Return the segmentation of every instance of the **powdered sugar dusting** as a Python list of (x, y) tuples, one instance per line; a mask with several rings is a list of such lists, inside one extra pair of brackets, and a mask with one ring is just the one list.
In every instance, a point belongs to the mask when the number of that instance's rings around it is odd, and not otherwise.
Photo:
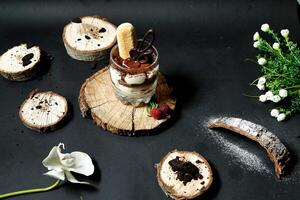
[(228, 156), (232, 157), (231, 161), (235, 163), (244, 165), (243, 169), (247, 169), (249, 171), (253, 172), (266, 173), (270, 173), (271, 175), (271, 171), (264, 164), (262, 160), (256, 155), (252, 153), (240, 146), (231, 142), (222, 136), (221, 134), (211, 131), (211, 136), (214, 140), (220, 147), (224, 153)]
[[(241, 146), (232, 142), (224, 137), (220, 131), (208, 129), (207, 125), (208, 121), (214, 118), (210, 118), (202, 123), (202, 122), (198, 124), (209, 139), (213, 140), (213, 142), (217, 144), (218, 148), (228, 157), (230, 157), (229, 164), (240, 165), (242, 169), (255, 173), (269, 175), (271, 174), (275, 176), (272, 169), (268, 167), (260, 157)], [(299, 164), (295, 166), (294, 165), (293, 169), (289, 175), (276, 180), (283, 183), (290, 184), (298, 184), (300, 181), (300, 166)]]
[(242, 168), (247, 170), (247, 171), (259, 173), (272, 174), (271, 170), (264, 164), (263, 160), (253, 153), (252, 153), (246, 149), (237, 144), (235, 144), (230, 141), (223, 136), (222, 137), (222, 133), (218, 133), (217, 131), (210, 130), (207, 126), (207, 121), (205, 121), (201, 126), (205, 129), (205, 133), (210, 133), (208, 134), (207, 134), (218, 146), (226, 156), (230, 157), (230, 164), (236, 164), (244, 166)]

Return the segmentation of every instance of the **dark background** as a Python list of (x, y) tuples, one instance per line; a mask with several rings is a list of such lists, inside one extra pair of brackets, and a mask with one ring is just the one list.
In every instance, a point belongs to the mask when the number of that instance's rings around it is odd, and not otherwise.
[[(255, 64), (245, 61), (246, 58), (254, 58), (256, 53), (252, 46), (252, 36), (262, 23), (269, 23), (271, 27), (278, 31), (283, 28), (289, 28), (292, 39), (300, 43), (300, 34), (297, 12), (296, 0), (226, 0), (163, 1), (159, 0), (143, 1), (119, 1), (115, 0), (99, 1), (65, 1), (61, 0), (43, 1), (28, 1), (0, 0), (0, 52), (2, 53), (13, 46), (26, 42), (38, 44), (54, 58), (48, 73), (38, 79), (19, 83), (0, 79), (0, 159), (0, 193), (35, 187), (48, 186), (55, 180), (42, 175), (46, 170), (41, 163), (52, 147), (60, 142), (65, 143), (68, 152), (77, 150), (89, 153), (97, 163), (99, 170), (93, 178), (97, 188), (66, 184), (54, 191), (18, 197), (14, 199), (37, 199), (41, 200), (56, 199), (82, 199), (131, 200), (162, 200), (167, 198), (157, 184), (154, 166), (167, 152), (176, 148), (182, 150), (195, 150), (207, 158), (213, 166), (215, 179), (212, 188), (202, 199), (250, 199), (262, 200), (271, 199), (299, 199), (299, 192), (300, 181), (277, 181), (275, 176), (249, 172), (238, 164), (229, 164), (230, 157), (226, 156), (208, 136), (209, 134), (202, 127), (203, 122), (210, 116), (223, 115), (241, 117), (262, 124), (278, 135), (293, 153), (297, 166), (300, 153), (299, 115), (283, 123), (279, 123), (268, 114), (272, 104), (262, 104), (241, 94), (258, 94), (257, 89), (249, 87), (248, 83), (255, 79), (259, 74), (259, 69)], [(166, 74), (176, 91), (178, 99), (178, 109), (175, 119), (157, 135), (144, 137), (124, 137), (113, 135), (95, 126), (90, 119), (83, 119), (80, 114), (77, 101), (79, 90), (84, 80), (102, 67), (92, 68), (91, 64), (73, 60), (66, 54), (61, 37), (63, 26), (76, 16), (95, 14), (105, 16), (116, 25), (128, 21), (134, 24), (140, 37), (148, 28), (153, 28), (157, 35), (156, 45), (159, 51), (161, 71)], [(67, 97), (75, 108), (72, 120), (63, 128), (48, 134), (38, 134), (24, 127), (18, 117), (18, 107), (29, 92), (37, 87), (43, 90), (53, 90)], [(225, 131), (219, 131), (231, 141), (258, 155), (273, 172), (273, 166), (262, 149), (252, 142)], [(300, 169), (295, 167), (291, 177)]]

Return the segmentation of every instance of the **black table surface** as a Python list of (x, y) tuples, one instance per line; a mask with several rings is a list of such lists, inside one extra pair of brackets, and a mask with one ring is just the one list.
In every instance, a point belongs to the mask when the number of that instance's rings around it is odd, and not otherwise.
[[(165, 1), (154, 0), (148, 1), (121, 1), (115, 0), (99, 1), (66, 1), (62, 0), (42, 1), (0, 0), (0, 51), (3, 52), (15, 45), (28, 42), (37, 44), (55, 58), (47, 74), (32, 81), (13, 82), (0, 78), (0, 135), (0, 193), (35, 187), (47, 186), (53, 183), (54, 179), (41, 175), (48, 170), (42, 166), (41, 162), (47, 155), (51, 148), (61, 142), (65, 143), (68, 152), (76, 150), (86, 152), (94, 159), (97, 166), (96, 174), (90, 179), (97, 185), (96, 189), (87, 186), (67, 184), (51, 192), (16, 197), (13, 199), (81, 199), (86, 199), (133, 200), (167, 199), (157, 183), (154, 165), (168, 152), (174, 149), (187, 150), (195, 150), (207, 158), (213, 167), (214, 175), (214, 182), (211, 188), (201, 199), (250, 199), (262, 200), (271, 199), (299, 199), (300, 191), (300, 182), (296, 177), (299, 172), (300, 140), (296, 137), (300, 134), (299, 115), (283, 123), (279, 123), (268, 114), (272, 104), (262, 104), (255, 99), (247, 98), (243, 94), (258, 94), (257, 88), (248, 86), (250, 82), (260, 75), (258, 66), (244, 59), (254, 58), (257, 52), (253, 47), (253, 33), (259, 29), (262, 23), (269, 23), (271, 27), (278, 31), (283, 28), (288, 28), (292, 37), (296, 42), (300, 42), (299, 27), (296, 0), (239, 0)], [(139, 37), (148, 29), (153, 28), (157, 33), (156, 45), (160, 54), (160, 65), (161, 69), (175, 89), (178, 103), (175, 119), (153, 136), (139, 137), (124, 137), (111, 134), (94, 125), (91, 119), (82, 119), (77, 100), (80, 88), (83, 81), (104, 66), (97, 66), (95, 70), (90, 63), (75, 61), (67, 55), (61, 37), (63, 28), (73, 17), (85, 15), (103, 15), (116, 25), (129, 21), (136, 27)], [(239, 117), (259, 123), (277, 134), (292, 152), (295, 163), (291, 176), (292, 181), (278, 181), (273, 174), (258, 173), (248, 170), (242, 164), (234, 162), (232, 157), (222, 151), (202, 125), (211, 116), (232, 116)], [(29, 92), (36, 88), (55, 91), (67, 97), (73, 106), (73, 117), (66, 126), (54, 132), (46, 134), (38, 134), (24, 127), (18, 117), (18, 107)], [(233, 143), (256, 155), (263, 160), (263, 164), (273, 172), (273, 166), (263, 149), (256, 144), (229, 132), (220, 130), (216, 131)]]

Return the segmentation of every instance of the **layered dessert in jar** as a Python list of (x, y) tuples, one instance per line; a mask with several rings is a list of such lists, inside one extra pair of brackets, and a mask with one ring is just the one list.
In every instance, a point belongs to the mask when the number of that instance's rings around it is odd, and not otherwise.
[(134, 106), (140, 106), (149, 102), (155, 93), (156, 89), (159, 69), (158, 58), (158, 53), (156, 49), (153, 45), (154, 39), (154, 32), (150, 29), (141, 40), (135, 40), (135, 34), (133, 26), (128, 23), (123, 23), (117, 29), (117, 38), (118, 44), (112, 48), (110, 55), (110, 73), (116, 97), (124, 104), (130, 104)]

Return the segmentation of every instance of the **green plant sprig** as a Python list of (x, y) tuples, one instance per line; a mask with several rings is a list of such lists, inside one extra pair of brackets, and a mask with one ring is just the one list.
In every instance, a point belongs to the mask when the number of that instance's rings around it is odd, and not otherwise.
[(300, 50), (296, 43), (290, 40), (289, 35), (289, 30), (285, 29), (280, 31), (280, 34), (273, 31), (268, 24), (263, 24), (261, 28), (262, 31), (269, 35), (272, 41), (268, 41), (262, 37), (261, 37), (257, 31), (253, 37), (255, 42), (253, 46), (259, 50), (259, 54), (256, 56), (258, 63), (261, 67), (261, 76), (253, 81), (250, 85), (256, 85), (261, 90), (267, 90), (266, 93), (259, 96), (259, 100), (263, 102), (270, 100), (278, 104), (278, 106), (271, 111), (271, 115), (277, 118), (278, 121), (282, 121), (288, 116), (292, 116), (300, 110)]

